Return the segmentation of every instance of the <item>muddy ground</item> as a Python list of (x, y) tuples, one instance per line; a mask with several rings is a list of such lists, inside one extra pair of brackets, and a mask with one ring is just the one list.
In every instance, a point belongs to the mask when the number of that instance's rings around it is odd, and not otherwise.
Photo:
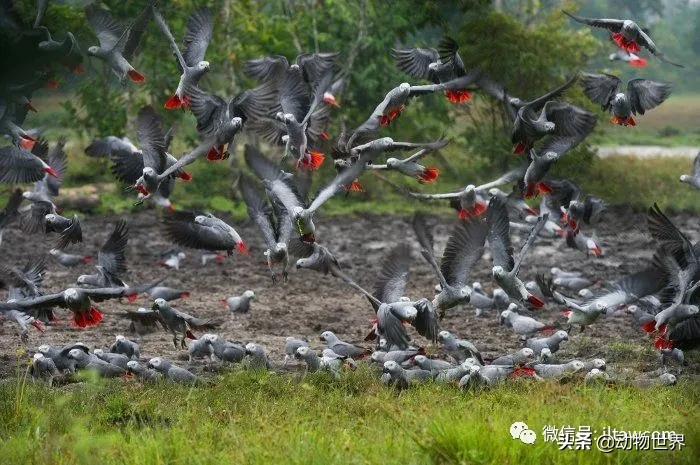
[[(369, 329), (372, 310), (365, 299), (336, 279), (305, 270), (292, 270), (287, 285), (273, 285), (262, 262), (262, 242), (253, 223), (235, 225), (252, 250), (248, 256), (234, 255), (222, 265), (199, 266), (194, 250), (185, 250), (187, 257), (179, 271), (162, 268), (153, 253), (172, 247), (161, 235), (155, 210), (128, 216), (131, 233), (128, 248), (129, 284), (166, 276), (166, 285), (191, 291), (191, 298), (172, 302), (178, 310), (222, 322), (217, 334), (230, 340), (244, 342), (254, 341), (263, 345), (273, 361), (282, 361), (285, 336), (306, 337), (314, 348), (323, 347), (318, 337), (323, 330), (331, 330), (344, 340), (366, 345), (363, 340)], [(383, 257), (395, 245), (407, 239), (413, 246), (413, 259), (408, 294), (411, 298), (432, 297), (435, 279), (430, 269), (420, 256), (408, 217), (365, 216), (317, 218), (318, 237), (337, 257), (345, 271), (367, 289), (371, 289)], [(653, 243), (646, 231), (644, 215), (620, 209), (609, 211), (605, 222), (597, 229), (605, 255), (600, 258), (587, 258), (583, 253), (569, 249), (561, 239), (539, 239), (520, 272), (524, 280), (534, 279), (536, 272), (546, 272), (553, 266), (580, 271), (597, 280), (611, 280), (646, 267), (652, 254)], [(132, 304), (109, 301), (98, 305), (106, 317), (98, 326), (84, 329), (70, 327), (70, 312), (58, 309), (59, 322), (48, 326), (44, 335), (31, 329), (29, 343), (22, 344), (13, 323), (0, 320), (0, 377), (13, 376), (19, 364), (25, 365), (38, 345), (45, 343), (59, 345), (80, 341), (94, 348), (109, 346), (117, 334), (126, 334), (139, 342), (143, 362), (156, 355), (175, 360), (186, 360), (186, 351), (174, 349), (170, 333), (158, 332), (139, 337), (127, 333), (128, 321), (120, 315), (127, 311), (151, 305), (145, 294)], [(648, 338), (631, 326), (631, 317), (622, 311), (593, 324), (582, 335), (576, 328), (558, 354), (558, 360), (605, 358), (612, 373), (629, 378), (657, 374), (660, 364)], [(440, 327), (473, 342), (488, 358), (514, 351), (522, 345), (510, 329), (499, 325), (496, 312), (476, 317), (473, 307), (466, 307), (448, 312)], [(55, 240), (42, 235), (26, 236), (13, 225), (5, 234), (2, 245), (2, 263), (21, 266), (30, 255), (47, 253)], [(86, 242), (70, 251), (95, 254), (111, 231), (119, 217), (88, 217), (82, 222)], [(44, 292), (58, 291), (74, 284), (78, 275), (92, 272), (89, 264), (70, 269), (64, 268), (49, 256), (44, 285)], [(251, 313), (232, 315), (221, 306), (220, 299), (247, 290), (256, 291)], [(436, 251), (441, 251), (456, 217), (432, 217), (430, 223), (435, 225)], [(700, 240), (699, 220), (688, 215), (673, 216), (677, 225), (694, 241)], [(490, 291), (493, 287), (487, 253), (472, 277)], [(561, 309), (550, 304), (537, 317), (546, 322), (562, 322)], [(429, 351), (440, 352), (414, 333), (414, 343), (428, 346)], [(513, 241), (517, 251), (522, 238), (521, 233), (515, 233)], [(683, 373), (698, 373), (696, 362)]]

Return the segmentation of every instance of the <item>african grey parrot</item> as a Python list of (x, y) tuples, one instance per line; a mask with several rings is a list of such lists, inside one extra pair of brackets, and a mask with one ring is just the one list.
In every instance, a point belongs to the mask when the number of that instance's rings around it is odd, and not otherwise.
[(597, 370), (605, 371), (606, 369), (606, 363), (604, 359), (597, 358), (587, 361), (583, 362), (584, 366), (583, 370), (587, 372), (589, 372), (594, 369), (599, 369)]
[(131, 374), (144, 381), (151, 382), (155, 381), (163, 377), (161, 374), (152, 369), (140, 364), (137, 360), (132, 360), (127, 363), (127, 372)]
[(491, 365), (502, 366), (519, 366), (525, 364), (530, 361), (534, 360), (534, 352), (532, 349), (525, 347), (513, 353), (498, 357), (491, 362)]
[(176, 211), (165, 215), (163, 219), (165, 234), (174, 243), (187, 247), (215, 251), (226, 251), (227, 255), (232, 255), (235, 248), (244, 255), (248, 253), (248, 249), (240, 236), (233, 227), (211, 214), (197, 214), (185, 211)]
[(93, 354), (86, 352), (79, 348), (75, 348), (68, 351), (68, 357), (76, 361), (76, 368), (83, 370), (95, 371), (100, 377), (111, 378), (125, 375), (126, 370), (118, 366), (103, 360)]
[(83, 264), (87, 264), (91, 263), (95, 258), (91, 256), (72, 254), (64, 252), (58, 249), (50, 249), (49, 254), (55, 258), (58, 263), (65, 267), (71, 268)]
[(37, 353), (33, 356), (31, 368), (31, 373), (32, 379), (43, 379), (51, 388), (54, 377), (59, 376), (60, 372), (51, 358), (46, 357), (41, 353)]
[(86, 15), (91, 28), (99, 40), (99, 45), (90, 46), (87, 50), (87, 54), (103, 60), (122, 82), (127, 75), (134, 82), (139, 83), (144, 82), (146, 77), (132, 66), (129, 62), (135, 55), (143, 34), (148, 26), (156, 0), (150, 0), (145, 8), (128, 27), (121, 26), (106, 10), (92, 6), (87, 9)]
[(474, 344), (467, 340), (459, 339), (449, 332), (447, 331), (441, 331), (438, 336), (438, 340), (442, 343), (448, 353), (460, 362), (462, 362), (469, 357), (475, 358), (480, 364), (484, 363), (481, 354)]
[(620, 92), (621, 80), (616, 76), (608, 74), (594, 74), (584, 73), (581, 82), (585, 94), (593, 103), (600, 104), (603, 111), (612, 111), (613, 116), (611, 122), (615, 124), (627, 126), (629, 125), (636, 126), (636, 122), (632, 116), (637, 114), (644, 115), (646, 111), (655, 108), (667, 99), (671, 92), (672, 84), (668, 83), (635, 78), (628, 81), (626, 93)]
[(210, 362), (212, 361), (213, 349), (209, 339), (210, 334), (205, 334), (198, 339), (194, 340), (189, 344), (188, 351), (188, 358), (190, 363), (192, 363), (194, 359), (207, 358)]
[(639, 53), (640, 47), (644, 47), (661, 60), (672, 65), (679, 67), (683, 67), (683, 65), (670, 61), (657, 47), (648, 34), (644, 32), (640, 26), (632, 20), (626, 19), (601, 19), (578, 17), (563, 10), (563, 13), (580, 23), (593, 27), (602, 28), (608, 30), (612, 35), (612, 39), (621, 49), (631, 53)]
[(74, 373), (76, 366), (76, 360), (67, 356), (72, 349), (79, 349), (87, 353), (89, 352), (89, 348), (80, 342), (75, 344), (70, 344), (60, 348), (45, 344), (38, 347), (38, 352), (51, 359), (59, 371), (64, 372)]
[(548, 214), (543, 215), (533, 227), (518, 256), (517, 262), (513, 257), (510, 241), (508, 213), (504, 201), (497, 197), (490, 200), (488, 211), (488, 239), (494, 265), (492, 271), (492, 275), (497, 284), (506, 292), (511, 299), (521, 302), (527, 301), (535, 308), (543, 307), (545, 303), (527, 291), (523, 283), (518, 277), (520, 267), (527, 252), (535, 241), (544, 224), (548, 219)]
[(436, 142), (434, 146), (423, 148), (407, 158), (401, 159), (391, 157), (387, 159), (385, 165), (373, 163), (367, 165), (365, 169), (376, 170), (390, 170), (397, 171), (407, 176), (415, 178), (420, 183), (430, 183), (436, 181), (439, 175), (439, 168), (435, 167), (427, 167), (420, 164), (418, 160), (435, 150), (445, 146), (449, 142), (445, 139), (441, 139), (440, 141)]
[(110, 346), (109, 351), (112, 353), (122, 354), (132, 359), (138, 360), (140, 357), (140, 350), (139, 345), (135, 342), (128, 339), (122, 335), (117, 335), (114, 343)]
[(692, 174), (684, 174), (680, 176), (680, 182), (686, 183), (700, 190), (700, 151), (694, 159), (693, 165), (693, 169)]
[(165, 330), (173, 333), (173, 343), (176, 349), (178, 348), (178, 334), (182, 334), (180, 342), (180, 347), (185, 349), (185, 338), (196, 339), (191, 330), (201, 329), (205, 330), (214, 328), (218, 325), (210, 320), (201, 319), (188, 314), (174, 309), (163, 299), (155, 299), (150, 311), (126, 311), (123, 316), (132, 320), (152, 324), (156, 322), (160, 323)]
[(591, 256), (600, 257), (604, 255), (604, 253), (600, 245), (595, 231), (589, 236), (580, 231), (567, 230), (565, 240), (567, 246), (573, 249), (578, 250), (586, 254), (586, 256), (593, 255)]
[(224, 306), (228, 310), (233, 313), (247, 313), (250, 309), (252, 300), (255, 298), (254, 292), (250, 290), (246, 290), (244, 293), (239, 296), (233, 296), (225, 298), (220, 301)]
[(372, 352), (369, 360), (374, 363), (383, 363), (387, 361), (392, 360), (402, 365), (412, 360), (417, 355), (426, 353), (424, 349), (421, 348), (417, 349), (399, 350), (385, 351), (381, 350)]
[(519, 315), (517, 312), (517, 305), (511, 304), (508, 309), (501, 313), (500, 320), (502, 324), (506, 324), (512, 328), (514, 333), (521, 336), (531, 336), (539, 332), (546, 332), (552, 330), (552, 326), (548, 325), (528, 316)]
[(246, 355), (246, 350), (244, 347), (229, 341), (224, 340), (219, 336), (215, 334), (206, 334), (204, 339), (213, 348), (214, 355), (217, 359), (231, 363), (237, 363), (242, 361)]
[(330, 115), (330, 105), (322, 105), (325, 92), (331, 87), (333, 76), (333, 67), (338, 53), (299, 54), (295, 63), (290, 65), (286, 58), (278, 55), (246, 62), (246, 71), (252, 76), (261, 78), (263, 82), (275, 83), (278, 93), (278, 110), (273, 117), (258, 119), (247, 128), (258, 133), (267, 141), (275, 145), (284, 144), (285, 148), (283, 158), (290, 155), (297, 160), (296, 166), (311, 170), (318, 169), (326, 157), (317, 150), (324, 137), (324, 129)]
[(172, 364), (171, 362), (160, 357), (150, 358), (148, 362), (147, 367), (151, 368), (161, 373), (167, 380), (185, 384), (194, 384), (200, 381), (198, 377), (184, 368)]
[[(266, 265), (270, 272), (273, 283), (276, 283), (276, 276), (273, 270), (273, 264), (280, 264), (282, 268), (282, 280), (287, 283), (288, 277), (289, 254), (288, 250), (292, 232), (294, 229), (293, 214), (278, 202), (272, 202), (271, 207), (263, 199), (257, 188), (247, 176), (242, 174), (239, 182), (243, 198), (247, 206), (247, 212), (250, 219), (255, 222), (262, 233), (267, 249), (264, 253)], [(248, 145), (245, 153), (249, 153)]]
[(552, 364), (536, 364), (532, 366), (538, 376), (545, 379), (558, 378), (576, 373), (584, 370), (584, 363), (578, 360), (574, 360), (565, 364), (560, 364), (556, 365)]
[(560, 330), (550, 336), (541, 338), (533, 338), (527, 339), (525, 346), (533, 350), (535, 354), (540, 354), (544, 348), (547, 348), (552, 354), (558, 351), (562, 341), (568, 341), (569, 337), (567, 332), (563, 330)]
[(394, 361), (388, 361), (383, 364), (383, 372), (390, 375), (391, 379), (389, 384), (395, 386), (399, 389), (406, 389), (412, 384), (426, 381), (434, 379), (430, 371), (419, 369), (404, 369), (399, 364)]
[(284, 354), (285, 352), (284, 361), (284, 366), (286, 367), (290, 360), (294, 359), (297, 349), (301, 347), (308, 347), (308, 342), (305, 340), (296, 338), (290, 336), (285, 339)]
[(245, 349), (245, 353), (248, 358), (248, 367), (255, 369), (262, 369), (269, 370), (271, 366), (266, 354), (262, 346), (253, 342), (246, 344)]
[(320, 335), (320, 339), (326, 343), (327, 347), (340, 356), (348, 357), (354, 359), (360, 359), (365, 357), (370, 354), (370, 351), (340, 340), (332, 331), (325, 331)]
[(566, 217), (569, 228), (574, 231), (578, 231), (579, 225), (582, 222), (588, 225), (596, 226), (599, 223), (606, 208), (606, 203), (600, 199), (591, 196), (587, 196), (582, 200), (571, 200), (566, 211)]
[(118, 366), (126, 371), (127, 364), (130, 359), (128, 356), (119, 353), (105, 352), (101, 349), (95, 349), (93, 352), (94, 355), (100, 359), (114, 365)]
[(424, 355), (416, 355), (413, 359), (414, 364), (423, 370), (430, 371), (434, 376), (441, 372), (445, 372), (456, 367), (453, 364), (444, 360), (430, 358)]
[(167, 301), (170, 301), (182, 298), (186, 298), (190, 297), (190, 292), (185, 290), (177, 289), (172, 288), (164, 286), (156, 286), (148, 290), (149, 295), (154, 299), (162, 298)]
[(188, 16), (183, 41), (183, 47), (182, 52), (159, 11), (154, 8), (154, 20), (166, 38), (175, 57), (181, 73), (175, 93), (164, 104), (165, 109), (185, 108), (189, 107), (189, 98), (185, 93), (185, 89), (191, 86), (196, 86), (204, 75), (209, 71), (210, 63), (204, 60), (206, 51), (213, 35), (213, 22), (210, 10), (205, 7), (201, 7)]
[(12, 145), (0, 148), (0, 183), (7, 184), (26, 183), (40, 181), (47, 174), (53, 177), (57, 177), (58, 173), (47, 163), (39, 157), (26, 149)]

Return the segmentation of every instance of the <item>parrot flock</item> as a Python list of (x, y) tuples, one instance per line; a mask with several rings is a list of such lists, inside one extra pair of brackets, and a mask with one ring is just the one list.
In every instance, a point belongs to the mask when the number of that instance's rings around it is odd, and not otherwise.
[[(24, 234), (43, 232), (58, 238), (48, 254), (65, 268), (95, 266), (91, 273), (77, 276), (75, 286), (51, 292), (43, 289), (46, 257), (30, 257), (24, 267), (3, 264), (0, 275), (9, 295), (0, 305), (0, 316), (19, 325), (22, 343), (29, 341), (29, 325), (37, 330), (42, 343), (31, 361), (32, 376), (48, 382), (86, 368), (104, 376), (193, 383), (210, 382), (190, 369), (198, 364), (240, 364), (256, 369), (284, 371), (290, 363), (311, 372), (327, 371), (338, 377), (364, 362), (376, 366), (381, 381), (401, 390), (421, 381), (450, 382), (465, 390), (477, 390), (519, 378), (538, 380), (579, 377), (588, 382), (612, 382), (603, 359), (559, 360), (556, 353), (578, 331), (599, 323), (614, 312), (625, 311), (660, 353), (662, 363), (684, 363), (684, 351), (697, 349), (700, 342), (700, 243), (693, 244), (656, 204), (647, 211), (647, 228), (657, 245), (652, 264), (604, 285), (581, 274), (556, 268), (527, 282), (521, 273), (540, 238), (555, 238), (589, 256), (604, 255), (594, 229), (605, 217), (606, 205), (569, 180), (548, 177), (549, 168), (589, 136), (598, 122), (595, 114), (565, 101), (566, 91), (576, 85), (618, 125), (636, 126), (635, 118), (663, 103), (671, 93), (672, 84), (635, 77), (620, 92), (621, 80), (614, 75), (574, 72), (565, 82), (529, 102), (511, 95), (481, 68), (466, 68), (456, 41), (446, 36), (433, 48), (399, 48), (390, 50), (397, 68), (415, 83), (401, 82), (387, 92), (363, 123), (332, 138), (326, 130), (332, 113), (340, 111), (339, 96), (349, 77), (335, 74), (341, 53), (302, 53), (292, 62), (278, 55), (245, 61), (244, 72), (257, 84), (235, 96), (220, 96), (200, 87), (200, 81), (215, 64), (205, 59), (216, 21), (209, 8), (190, 12), (181, 43), (173, 36), (156, 0), (148, 0), (137, 17), (121, 22), (91, 1), (78, 2), (99, 44), (86, 47), (86, 55), (108, 67), (122, 85), (138, 85), (149, 78), (137, 65), (140, 40), (153, 22), (174, 55), (181, 73), (162, 110), (146, 105), (134, 116), (137, 144), (116, 135), (93, 141), (84, 151), (88, 156), (109, 158), (115, 178), (133, 190), (136, 204), (153, 201), (162, 212), (156, 221), (172, 247), (155, 255), (165, 271), (178, 271), (186, 254), (179, 247), (196, 249), (202, 265), (225, 262), (231, 254), (252, 255), (243, 237), (229, 223), (207, 212), (176, 210), (168, 198), (181, 182), (203, 183), (186, 171), (188, 164), (217, 162), (231, 157), (236, 136), (249, 135), (243, 157), (248, 168), (236, 186), (266, 247), (260, 256), (273, 288), (286, 286), (292, 269), (311, 278), (334, 280), (367, 299), (366, 311), (372, 319), (364, 342), (345, 341), (328, 329), (319, 333), (325, 349), (318, 354), (305, 339), (290, 336), (285, 340), (283, 365), (271, 360), (265, 347), (254, 342), (230, 341), (214, 333), (221, 322), (178, 311), (171, 302), (190, 296), (190, 291), (163, 286), (164, 277), (128, 285), (125, 251), (130, 232), (128, 221), (120, 220), (96, 256), (69, 251), (84, 240), (79, 216), (63, 217), (54, 202), (67, 168), (64, 138), (51, 143), (23, 126), (35, 90), (55, 86), (59, 73), (84, 73), (82, 48), (69, 31), (59, 43), (41, 21), (51, 2), (41, 0), (33, 26), (29, 26), (9, 1), (0, 2), (3, 48), (0, 57), (0, 131), (10, 142), (0, 149), (0, 184), (34, 184), (30, 191), (14, 190), (0, 215), (0, 235), (16, 221)], [(412, 249), (400, 236), (398, 244), (386, 252), (371, 290), (358, 285), (357, 269), (345, 267), (324, 243), (323, 205), (331, 199), (363, 192), (362, 178), (371, 174), (417, 203), (448, 201), (456, 212), (445, 248), (437, 253), (430, 218), (416, 212), (411, 231), (400, 232), (417, 239), (420, 254), (434, 274), (435, 295), (407, 297)], [(511, 145), (521, 165), (485, 185), (468, 184), (458, 191), (433, 194), (419, 192), (420, 185), (439, 182), (440, 169), (423, 161), (450, 143), (445, 137), (425, 142), (401, 141), (381, 135), (416, 98), (433, 98), (437, 93), (456, 105), (469, 105), (475, 93), (502, 103), (512, 126)], [(152, 307), (122, 313), (139, 342), (118, 334), (111, 345), (93, 349), (79, 342), (58, 347), (44, 342), (42, 334), (58, 317), (56, 307), (71, 311), (71, 324), (79, 329), (97, 325), (104, 319), (98, 304), (111, 298), (132, 302), (143, 293), (153, 300)], [(465, 304), (498, 317), (521, 344), (510, 352), (488, 359), (471, 340), (443, 328), (444, 316)], [(616, 49), (609, 59), (641, 69), (647, 64), (644, 49), (665, 63), (680, 67), (663, 54), (645, 30), (631, 20), (581, 18), (564, 12), (578, 23), (607, 30)], [(200, 142), (179, 157), (170, 153), (173, 130), (164, 128), (158, 111), (191, 111)], [(187, 351), (187, 367), (159, 356), (142, 358), (142, 346), (159, 327), (172, 337), (174, 348)], [(222, 316), (254, 312), (256, 292), (249, 290), (221, 299)], [(337, 174), (315, 194), (310, 192), (310, 176), (327, 161), (329, 154)], [(469, 276), (481, 265), (490, 268), (494, 291), (490, 294)], [(679, 180), (700, 190), (700, 153), (690, 173)], [(665, 371), (659, 377), (642, 380), (642, 384), (675, 385), (676, 376)], [(380, 171), (399, 172), (413, 188), (390, 181)], [(526, 234), (517, 251), (512, 244), (513, 231)], [(281, 159), (271, 156), (274, 146), (283, 152)], [(554, 319), (551, 309), (561, 310), (562, 316)], [(531, 200), (540, 197), (539, 209)]]

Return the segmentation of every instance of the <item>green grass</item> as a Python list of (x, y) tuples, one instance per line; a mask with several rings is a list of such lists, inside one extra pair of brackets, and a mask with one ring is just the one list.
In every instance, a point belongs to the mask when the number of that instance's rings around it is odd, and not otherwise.
[[(452, 385), (428, 384), (398, 393), (379, 384), (373, 372), (365, 368), (337, 379), (321, 374), (300, 378), (248, 371), (231, 371), (207, 386), (192, 388), (166, 383), (144, 386), (136, 382), (94, 380), (53, 389), (10, 379), (0, 386), (0, 443), (4, 464), (150, 463), (282, 463), (321, 464), (340, 463), (423, 464), (436, 463), (557, 464), (695, 463), (700, 429), (695, 417), (700, 396), (700, 384), (687, 383), (671, 388), (646, 389), (517, 382), (476, 394), (463, 394)], [(541, 432), (544, 425), (567, 426), (590, 425), (594, 431), (609, 426), (623, 430), (673, 430), (686, 435), (686, 446), (681, 452), (655, 451), (634, 452), (560, 451), (555, 443), (542, 443)], [(509, 426), (516, 421), (524, 421), (539, 435), (535, 445), (526, 445), (509, 437)]]

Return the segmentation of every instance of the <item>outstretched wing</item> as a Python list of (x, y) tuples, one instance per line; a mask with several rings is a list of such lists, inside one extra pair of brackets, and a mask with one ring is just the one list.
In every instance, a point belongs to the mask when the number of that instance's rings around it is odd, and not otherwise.
[(649, 210), (647, 216), (647, 223), (651, 234), (661, 247), (664, 252), (671, 255), (681, 268), (685, 268), (692, 264), (697, 265), (698, 259), (689, 240), (670, 220), (667, 216), (662, 213), (656, 202)]
[(571, 18), (580, 23), (588, 25), (588, 26), (606, 29), (612, 32), (620, 32), (622, 28), (624, 21), (619, 19), (604, 19), (606, 18), (599, 19), (582, 17), (574, 15), (562, 10), (562, 12)]
[(268, 248), (275, 248), (277, 241), (271, 215), (271, 209), (268, 204), (264, 201), (250, 178), (242, 174), (240, 181), (241, 192), (244, 200), (247, 206), (247, 213), (251, 220), (255, 222), (263, 234), (265, 242)]
[(116, 225), (114, 230), (108, 239), (98, 253), (98, 264), (111, 274), (116, 275), (121, 275), (126, 273), (125, 250), (128, 240), (128, 235), (129, 231), (125, 219), (121, 219)]
[(183, 43), (182, 54), (184, 59), (188, 66), (192, 67), (204, 60), (207, 48), (212, 38), (213, 32), (213, 23), (210, 10), (205, 7), (201, 7), (189, 16), (186, 27)]
[(398, 69), (417, 79), (429, 79), (431, 74), (429, 65), (438, 61), (439, 57), (437, 50), (430, 48), (414, 48), (410, 49), (391, 49), (392, 56)]
[(449, 238), (442, 257), (441, 266), (441, 270), (447, 282), (452, 286), (461, 287), (467, 285), (470, 272), (478, 260), (483, 256), (485, 241), (489, 230), (486, 224), (480, 218), (474, 218), (467, 221), (460, 221), (455, 228)]
[(602, 111), (609, 111), (611, 107), (613, 98), (619, 91), (621, 83), (620, 79), (614, 75), (606, 74), (595, 74), (583, 73), (580, 83), (583, 88), (584, 93), (592, 102), (601, 105)]
[(487, 212), (488, 232), (488, 240), (492, 255), (494, 266), (501, 266), (506, 272), (510, 272), (514, 268), (515, 262), (513, 256), (513, 249), (510, 242), (509, 218), (507, 209), (506, 200), (499, 196), (495, 196), (490, 200)]
[(654, 108), (666, 100), (671, 93), (673, 85), (669, 83), (640, 79), (633, 79), (627, 82), (627, 96), (634, 114), (639, 114), (643, 115), (646, 111)]
[(375, 282), (374, 297), (381, 302), (388, 303), (398, 302), (405, 294), (405, 288), (407, 284), (409, 275), (410, 255), (410, 250), (406, 244), (401, 244), (393, 249), (389, 254), (384, 261), (378, 277)]

